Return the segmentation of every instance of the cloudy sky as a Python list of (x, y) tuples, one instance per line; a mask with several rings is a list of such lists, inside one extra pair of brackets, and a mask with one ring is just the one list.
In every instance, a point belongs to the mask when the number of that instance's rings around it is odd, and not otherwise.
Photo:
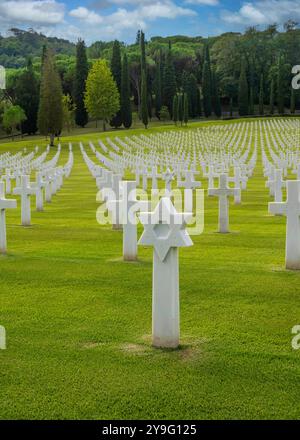
[(236, 0), (68, 0), (0, 0), (0, 28), (3, 34), (11, 27), (18, 27), (26, 29), (31, 27), (48, 35), (60, 36), (74, 41), (79, 37), (84, 38), (89, 44), (97, 40), (109, 40), (117, 38), (129, 43), (134, 40), (138, 28), (144, 29), (148, 38), (157, 35), (167, 36), (176, 34), (210, 36), (229, 31), (243, 30), (246, 26), (255, 25), (262, 27), (275, 22), (281, 24), (290, 18), (300, 21), (300, 0), (254, 0), (250, 1)]

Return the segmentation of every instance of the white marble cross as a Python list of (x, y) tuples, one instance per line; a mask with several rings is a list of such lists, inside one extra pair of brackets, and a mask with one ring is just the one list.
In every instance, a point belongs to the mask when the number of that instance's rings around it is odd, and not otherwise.
[[(246, 188), (247, 178), (243, 176), (242, 176), (240, 167), (235, 167), (234, 170), (234, 177), (232, 178), (228, 178), (228, 182), (233, 182), (234, 184), (234, 188), (239, 190), (244, 189)], [(241, 204), (241, 190), (234, 195), (234, 203), (238, 205), (239, 204)]]
[(112, 186), (111, 190), (113, 194), (113, 198), (109, 198), (106, 203), (106, 205), (108, 209), (112, 214), (112, 228), (115, 230), (121, 230), (122, 228), (121, 217), (121, 205), (122, 201), (121, 196), (121, 190), (120, 186), (122, 179), (121, 175), (117, 174), (113, 174), (112, 179)]
[(5, 189), (4, 182), (0, 182), (0, 253), (5, 254), (7, 251), (6, 226), (6, 209), (17, 208), (17, 201), (15, 200), (9, 200), (5, 198)]
[(36, 175), (36, 181), (33, 186), (36, 188), (36, 209), (38, 212), (42, 212), (43, 210), (43, 190), (46, 186), (46, 182), (43, 179), (43, 173), (41, 172), (37, 172)]
[(213, 188), (209, 188), (208, 191), (209, 196), (215, 196), (219, 197), (219, 233), (229, 233), (229, 206), (228, 197), (237, 195), (241, 190), (239, 189), (232, 189), (228, 187), (228, 178), (226, 174), (221, 174), (219, 181), (219, 188), (217, 189)]
[(123, 257), (124, 261), (133, 261), (137, 260), (137, 213), (142, 211), (147, 211), (149, 206), (149, 201), (136, 200), (136, 181), (123, 181), (122, 183), (123, 189), (121, 205), (121, 210), (123, 229)]
[(276, 168), (275, 173), (274, 181), (270, 181), (272, 182), (270, 183), (274, 185), (274, 197), (275, 197), (274, 201), (277, 202), (282, 202), (282, 189), (286, 184), (286, 183), (282, 178), (282, 171), (281, 169), (277, 169)]
[(185, 228), (187, 223), (191, 217), (191, 213), (178, 213), (169, 197), (162, 197), (155, 209), (153, 213), (140, 213), (140, 219), (144, 227), (144, 231), (139, 241), (139, 245), (153, 246), (153, 276), (152, 299), (152, 342), (154, 347), (177, 348), (179, 344), (180, 331), (179, 324), (179, 276), (178, 247), (192, 246), (193, 243)]
[(300, 270), (300, 181), (287, 181), (287, 202), (275, 202), (269, 203), (269, 212), (275, 215), (284, 215), (287, 217), (286, 234), (286, 268), (292, 270)]
[(19, 195), (21, 198), (21, 222), (23, 226), (30, 226), (31, 222), (31, 208), (30, 199), (31, 195), (35, 195), (37, 191), (37, 189), (30, 186), (29, 176), (22, 175), (24, 176), (21, 176), (21, 183), (20, 187), (16, 187), (13, 192), (14, 195)]
[(152, 171), (151, 175), (152, 179), (152, 189), (155, 190), (158, 188), (157, 180), (160, 176), (161, 177), (159, 173), (157, 172), (157, 168), (155, 165), (153, 168), (152, 166)]
[(171, 172), (169, 167), (165, 173), (163, 173), (162, 177), (165, 182), (165, 192), (166, 196), (170, 196), (172, 192), (172, 182), (174, 179), (174, 172)]
[(4, 179), (6, 183), (5, 187), (6, 191), (6, 194), (11, 194), (11, 180), (14, 179), (14, 175), (12, 173), (11, 175), (10, 169), (6, 169), (5, 174), (3, 177), (3, 181)]
[(178, 187), (183, 187), (184, 189), (184, 211), (187, 212), (193, 212), (193, 189), (195, 189), (201, 187), (201, 182), (195, 181), (194, 178), (194, 173), (191, 171), (186, 171), (185, 174), (185, 180), (183, 181), (179, 181), (178, 183)]

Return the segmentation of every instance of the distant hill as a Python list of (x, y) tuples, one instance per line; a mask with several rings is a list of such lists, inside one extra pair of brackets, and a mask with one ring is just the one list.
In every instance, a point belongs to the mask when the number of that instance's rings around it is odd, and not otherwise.
[(24, 67), (26, 64), (26, 59), (30, 56), (33, 58), (41, 56), (43, 46), (46, 45), (54, 50), (58, 54), (70, 55), (75, 55), (75, 44), (63, 39), (52, 37), (48, 37), (31, 29), (26, 31), (15, 28), (9, 30), (9, 35), (6, 37), (0, 36), (0, 64), (7, 68), (15, 68)]

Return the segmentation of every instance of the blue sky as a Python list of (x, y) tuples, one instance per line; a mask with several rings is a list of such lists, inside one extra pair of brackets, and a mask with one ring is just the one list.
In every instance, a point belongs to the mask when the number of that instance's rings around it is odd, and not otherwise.
[(138, 28), (142, 28), (146, 33), (147, 38), (157, 35), (167, 36), (176, 34), (210, 36), (229, 31), (242, 31), (248, 26), (264, 27), (275, 22), (281, 25), (290, 18), (300, 22), (300, 0), (181, 0), (32, 0), (0, 0), (0, 26), (3, 34), (11, 27), (19, 27), (23, 29), (32, 28), (47, 35), (63, 37), (75, 41), (80, 37), (85, 39), (89, 44), (97, 40), (111, 40), (117, 38), (128, 43), (133, 42)]

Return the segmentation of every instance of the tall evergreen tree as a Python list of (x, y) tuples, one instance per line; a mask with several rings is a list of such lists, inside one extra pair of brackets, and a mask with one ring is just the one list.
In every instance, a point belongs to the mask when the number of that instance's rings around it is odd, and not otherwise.
[(202, 84), (203, 104), (203, 108), (205, 116), (207, 117), (211, 116), (212, 110), (212, 78), (211, 71), (210, 58), (209, 49), (207, 45), (206, 45), (204, 49), (204, 62), (203, 71)]
[(249, 96), (248, 83), (246, 69), (246, 63), (244, 59), (241, 64), (241, 69), (239, 81), (238, 99), (239, 109), (239, 114), (240, 116), (244, 116), (248, 115), (249, 107)]
[(270, 100), (269, 104), (270, 108), (269, 110), (271, 115), (275, 114), (274, 113), (274, 98), (275, 100), (274, 93), (274, 79), (271, 80), (270, 93)]
[(143, 31), (141, 31), (140, 35), (140, 39), (141, 57), (141, 69), (142, 71), (146, 71), (146, 56), (145, 39), (145, 35)]
[(280, 56), (278, 60), (278, 65), (277, 84), (277, 101), (278, 113), (280, 114), (284, 114), (284, 79), (283, 66), (282, 57)]
[(187, 125), (189, 118), (189, 106), (187, 93), (184, 93), (183, 98), (183, 120), (185, 124), (186, 125)]
[(259, 113), (260, 115), (264, 115), (264, 78), (262, 73), (260, 80), (260, 85), (259, 102)]
[(34, 72), (32, 62), (29, 58), (27, 65), (27, 69), (21, 73), (17, 80), (15, 88), (16, 104), (20, 106), (24, 110), (26, 115), (26, 119), (22, 123), (21, 130), (22, 128), (22, 133), (26, 133), (31, 135), (36, 133), (37, 129), (37, 120), (39, 101), (39, 82)]
[(171, 116), (172, 118), (172, 112), (173, 98), (176, 93), (176, 80), (172, 54), (171, 49), (169, 48), (166, 59), (164, 71), (164, 86), (163, 103), (167, 106)]
[[(114, 40), (113, 47), (111, 63), (111, 71), (114, 79), (117, 86), (118, 91), (121, 97), (121, 90), (122, 72), (122, 68), (121, 55), (120, 44), (118, 40)], [(121, 110), (119, 110), (115, 116), (111, 119), (110, 124), (112, 127), (117, 128), (121, 126), (122, 124), (122, 119)]]
[(38, 126), (40, 133), (47, 136), (50, 135), (50, 145), (54, 146), (54, 138), (59, 135), (62, 129), (63, 121), (62, 91), (61, 80), (56, 67), (53, 53), (48, 49), (45, 58), (43, 68), (40, 91), (40, 97), (38, 115)]
[(158, 119), (160, 119), (160, 112), (162, 105), (162, 91), (161, 70), (161, 53), (160, 51), (159, 58), (156, 64), (155, 77), (155, 114)]
[(217, 79), (215, 70), (212, 70), (212, 105), (214, 113), (217, 117), (221, 117), (222, 116), (221, 99), (220, 101), (219, 85)]
[(178, 120), (181, 124), (182, 126), (183, 120), (183, 96), (184, 95), (180, 94), (178, 96)]
[(254, 103), (254, 86), (250, 86), (250, 90), (249, 103), (249, 115), (253, 115), (255, 114)]
[(88, 73), (88, 63), (87, 59), (85, 42), (80, 39), (77, 44), (76, 49), (76, 68), (75, 72), (74, 95), (74, 101), (76, 106), (75, 121), (78, 126), (83, 127), (87, 124), (88, 120), (88, 114), (85, 107), (84, 102), (84, 96), (86, 84)]
[(230, 117), (233, 117), (233, 99), (231, 96), (230, 101)]
[(173, 116), (173, 120), (175, 124), (176, 125), (177, 125), (178, 117), (178, 98), (177, 93), (175, 96), (174, 94), (173, 103), (173, 110), (172, 112)]
[(129, 74), (127, 54), (124, 52), (122, 67), (121, 90), (121, 114), (122, 122), (125, 128), (130, 128), (132, 124), (132, 113), (130, 97), (130, 87)]
[(141, 84), (141, 118), (143, 123), (146, 129), (148, 126), (148, 102), (147, 87), (147, 83), (146, 74), (144, 70), (142, 71)]

